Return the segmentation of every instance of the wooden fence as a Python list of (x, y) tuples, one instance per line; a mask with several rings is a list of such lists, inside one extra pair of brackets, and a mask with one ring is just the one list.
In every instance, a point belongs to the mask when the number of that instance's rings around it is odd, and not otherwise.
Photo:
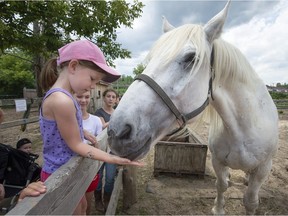
[(274, 102), (278, 110), (284, 110), (288, 109), (288, 100), (286, 99), (281, 99), (283, 100), (279, 99), (275, 99)]
[[(47, 187), (47, 192), (38, 197), (28, 197), (16, 205), (7, 215), (67, 215), (72, 214), (75, 208), (85, 193), (92, 180), (102, 165), (102, 162), (78, 156), (75, 156), (49, 177), (45, 183)], [(119, 169), (109, 204), (105, 214), (108, 215), (114, 215), (116, 211), (117, 206), (121, 190), (123, 189), (123, 210), (127, 209), (136, 202), (136, 172), (135, 167), (125, 166), (119, 167)], [(41, 99), (26, 99), (27, 105), (27, 109), (24, 114), (22, 119), (6, 122), (0, 124), (0, 129), (9, 128), (17, 126), (21, 126), (39, 121), (39, 116), (29, 118), (29, 113), (36, 109), (37, 113)], [(97, 137), (100, 148), (105, 151), (107, 148), (107, 131), (103, 130)], [(0, 100), (0, 107), (15, 107), (15, 100)]]
[[(30, 99), (26, 99), (27, 109), (24, 113), (21, 119), (13, 120), (15, 121), (4, 122), (1, 124), (0, 125), (0, 129), (4, 129), (13, 127), (17, 126), (21, 126), (21, 130), (24, 131), (25, 131), (26, 127), (26, 124), (38, 122), (40, 120), (39, 119), (38, 115), (34, 117), (29, 118), (31, 113), (33, 112), (37, 112), (38, 114), (38, 109), (42, 100), (42, 98), (32, 98)], [(0, 107), (3, 108), (15, 108), (15, 100), (13, 99), (3, 99), (1, 100), (0, 101)]]
[[(7, 215), (71, 215), (75, 209), (75, 208), (85, 193), (90, 183), (93, 179), (101, 166), (102, 162), (78, 156), (75, 156), (69, 160), (69, 162), (64, 165), (50, 176), (45, 183), (47, 187), (47, 192), (37, 197), (28, 197), (16, 205)], [(136, 181), (134, 168), (128, 166), (120, 167), (114, 186), (114, 187), (106, 213), (106, 215), (115, 215), (116, 210), (119, 197), (123, 184), (123, 208), (128, 208), (136, 202), (136, 186), (135, 181)], [(101, 149), (104, 150), (107, 148), (107, 133), (105, 129), (97, 138), (99, 144)]]

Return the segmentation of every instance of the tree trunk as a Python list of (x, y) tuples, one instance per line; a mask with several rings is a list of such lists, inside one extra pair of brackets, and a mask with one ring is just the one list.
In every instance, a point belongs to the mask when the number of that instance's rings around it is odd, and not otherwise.
[[(43, 64), (43, 59), (39, 53), (36, 53), (33, 58), (33, 68), (35, 76), (36, 84), (36, 90), (38, 98), (43, 96), (41, 87), (39, 85), (39, 79), (41, 71)], [(38, 21), (34, 21), (36, 22), (33, 22), (33, 33), (39, 35), (40, 33), (40, 25)]]

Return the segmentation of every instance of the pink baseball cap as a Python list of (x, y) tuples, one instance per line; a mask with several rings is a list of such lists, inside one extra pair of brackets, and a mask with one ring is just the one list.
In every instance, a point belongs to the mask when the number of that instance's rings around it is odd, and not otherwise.
[(106, 75), (102, 80), (109, 83), (112, 82), (116, 81), (117, 79), (121, 77), (121, 75), (116, 71), (107, 65), (105, 58), (102, 52), (97, 45), (93, 43), (88, 40), (79, 40), (70, 43), (62, 47), (58, 50), (59, 54), (59, 56), (57, 60), (58, 67), (61, 63), (72, 60), (72, 59), (83, 60), (91, 61), (92, 62), (106, 72)]

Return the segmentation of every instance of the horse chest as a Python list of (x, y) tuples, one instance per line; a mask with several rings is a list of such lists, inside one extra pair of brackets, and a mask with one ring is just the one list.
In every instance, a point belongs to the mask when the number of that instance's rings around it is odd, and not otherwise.
[(252, 139), (247, 139), (243, 138), (241, 139), (229, 136), (222, 136), (217, 139), (209, 139), (209, 148), (213, 156), (216, 159), (223, 164), (233, 169), (237, 169), (248, 170), (254, 169), (259, 163), (259, 148), (257, 148), (257, 143)]

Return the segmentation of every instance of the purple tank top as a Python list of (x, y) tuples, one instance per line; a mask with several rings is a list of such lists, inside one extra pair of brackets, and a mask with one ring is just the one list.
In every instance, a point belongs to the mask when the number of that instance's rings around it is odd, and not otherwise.
[[(71, 157), (77, 154), (70, 149), (67, 144), (61, 136), (60, 132), (58, 129), (56, 121), (52, 120), (45, 119), (42, 115), (42, 107), (40, 110), (40, 115), (39, 119), (40, 129), (43, 141), (43, 160), (44, 160), (42, 168), (44, 172), (50, 173), (50, 174), (54, 172), (61, 166), (67, 162)], [(79, 127), (81, 139), (84, 140), (83, 128), (82, 121), (82, 115), (81, 110), (78, 104), (71, 94), (67, 91), (63, 89), (59, 88), (55, 88), (48, 91), (44, 96), (43, 101), (51, 94), (55, 92), (61, 92), (65, 94), (70, 97), (73, 101), (76, 108), (76, 116)]]

